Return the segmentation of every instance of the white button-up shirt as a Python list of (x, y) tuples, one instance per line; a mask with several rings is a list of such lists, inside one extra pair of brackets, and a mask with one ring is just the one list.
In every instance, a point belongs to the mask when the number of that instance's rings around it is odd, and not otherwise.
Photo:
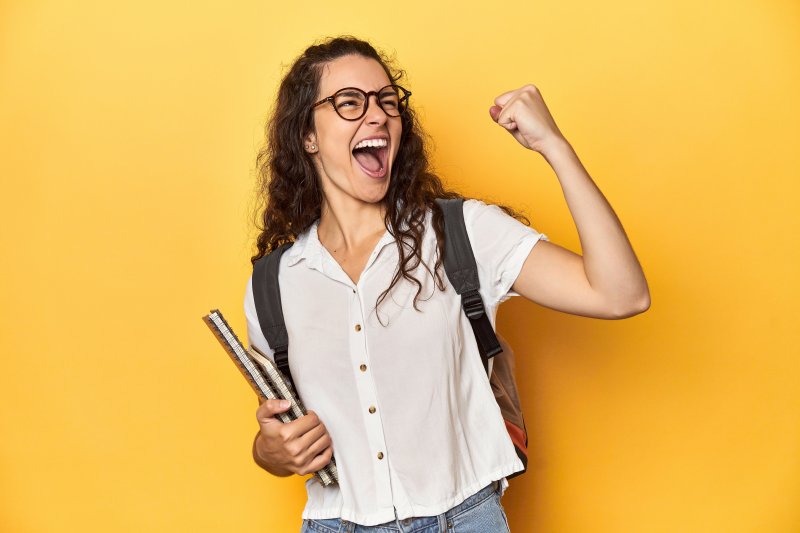
[[(412, 307), (417, 286), (402, 277), (375, 312), (377, 297), (388, 287), (399, 261), (394, 237), (387, 231), (372, 252), (356, 285), (318, 240), (318, 221), (298, 237), (294, 245), (281, 257), (279, 283), (288, 333), (290, 371), (305, 407), (316, 412), (330, 434), (340, 482), (324, 488), (313, 475), (306, 480), (307, 500), (302, 519), (340, 518), (363, 525), (375, 525), (396, 519), (440, 515), (495, 480), (501, 480), (502, 493), (509, 486), (506, 476), (525, 468), (517, 456), (485, 372), (470, 323), (442, 268), (446, 291), (437, 290), (431, 277), (422, 265), (413, 273), (423, 285), (418, 311)], [(516, 293), (510, 290), (534, 244), (548, 237), (514, 219), (497, 207), (474, 199), (464, 201), (465, 224), (479, 269), (480, 292), (493, 327), (498, 305)], [(273, 359), (273, 353), (261, 332), (249, 279), (244, 303), (249, 343)], [(436, 237), (428, 211), (422, 245), (422, 260), (433, 269), (436, 256)]]

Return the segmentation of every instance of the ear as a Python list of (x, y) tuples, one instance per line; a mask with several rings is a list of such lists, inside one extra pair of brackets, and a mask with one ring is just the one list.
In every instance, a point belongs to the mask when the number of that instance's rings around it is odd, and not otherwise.
[(309, 132), (304, 138), (303, 145), (304, 143), (304, 149), (309, 153), (316, 153), (319, 149), (317, 145), (316, 136), (314, 132)]

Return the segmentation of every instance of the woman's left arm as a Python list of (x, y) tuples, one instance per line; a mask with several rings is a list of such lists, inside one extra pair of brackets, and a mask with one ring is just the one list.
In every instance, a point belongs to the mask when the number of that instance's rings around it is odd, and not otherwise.
[(644, 274), (621, 224), (610, 205), (583, 166), (566, 138), (562, 135), (536, 87), (530, 84), (498, 96), (489, 111), (493, 120), (508, 131), (523, 147), (540, 153), (552, 167), (558, 178), (578, 232), (583, 256), (548, 241), (541, 240), (533, 247), (512, 287), (520, 295), (543, 306), (573, 314), (591, 317), (611, 319), (625, 318), (646, 311), (650, 305), (650, 294)]

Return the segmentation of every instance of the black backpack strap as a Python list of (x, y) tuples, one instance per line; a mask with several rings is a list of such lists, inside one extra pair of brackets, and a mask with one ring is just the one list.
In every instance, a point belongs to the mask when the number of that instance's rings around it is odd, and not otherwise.
[(274, 353), (274, 360), (278, 368), (290, 382), (295, 391), (294, 383), (289, 369), (288, 352), (288, 335), (282, 310), (279, 281), (279, 271), (281, 256), (293, 243), (289, 242), (280, 246), (254, 263), (252, 280), (254, 301), (260, 326), (266, 340)]
[(480, 286), (476, 262), (466, 229), (463, 214), (463, 199), (444, 199), (440, 198), (436, 200), (444, 213), (445, 242), (444, 267), (449, 280), (457, 293), (461, 296), (463, 309), (470, 321), (478, 346), (484, 368), (488, 372), (488, 359), (503, 351), (492, 327), (479, 291)]

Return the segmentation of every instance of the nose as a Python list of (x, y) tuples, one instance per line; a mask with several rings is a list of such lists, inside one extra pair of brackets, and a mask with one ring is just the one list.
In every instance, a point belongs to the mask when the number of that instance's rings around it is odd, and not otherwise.
[[(386, 122), (388, 118), (388, 116), (380, 106), (378, 103), (378, 95), (372, 94), (374, 95), (369, 95), (367, 108), (365, 118), (367, 123), (372, 124), (377, 124), (379, 125)], [(374, 96), (374, 102), (372, 99)]]

